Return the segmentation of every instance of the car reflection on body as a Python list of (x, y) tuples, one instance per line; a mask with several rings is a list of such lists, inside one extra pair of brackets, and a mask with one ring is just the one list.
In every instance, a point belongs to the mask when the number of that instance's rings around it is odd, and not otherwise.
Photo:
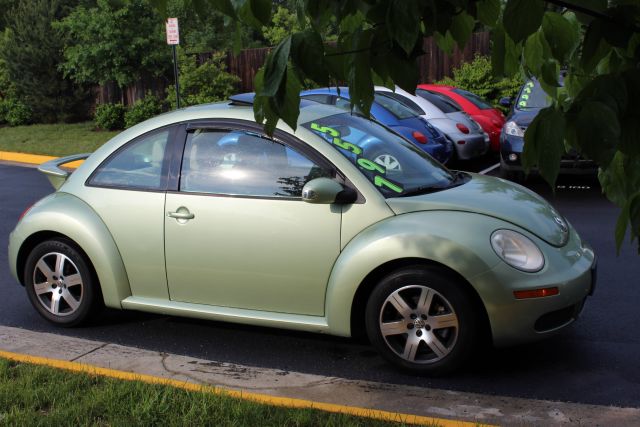
[[(76, 326), (99, 312), (101, 306), (349, 336), (365, 333), (381, 355), (394, 364), (417, 373), (440, 374), (458, 368), (486, 338), (500, 347), (551, 335), (574, 321), (594, 287), (595, 255), (571, 226), (542, 198), (522, 187), (499, 179), (447, 170), (423, 151), (380, 124), (332, 107), (313, 103), (302, 107), (296, 132), (281, 123), (271, 137), (265, 134), (245, 101), (196, 106), (159, 116), (122, 132), (91, 155), (70, 156), (40, 166), (57, 190), (25, 211), (10, 237), (9, 258), (12, 274), (25, 288), (32, 305), (45, 319), (62, 326)], [(87, 159), (72, 175), (60, 166), (79, 157)], [(373, 160), (386, 153), (399, 163), (388, 169)]]

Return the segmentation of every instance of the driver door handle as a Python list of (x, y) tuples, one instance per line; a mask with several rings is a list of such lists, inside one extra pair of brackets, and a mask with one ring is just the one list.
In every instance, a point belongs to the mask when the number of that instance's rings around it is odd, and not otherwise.
[(168, 212), (167, 215), (169, 217), (184, 220), (189, 220), (194, 218), (196, 216), (192, 213), (190, 213), (187, 209), (186, 211), (182, 211)]

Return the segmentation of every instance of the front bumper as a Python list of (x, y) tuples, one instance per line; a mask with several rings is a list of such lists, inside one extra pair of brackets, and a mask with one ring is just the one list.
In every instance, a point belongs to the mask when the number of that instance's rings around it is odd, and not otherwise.
[[(523, 171), (524, 169), (521, 162), (522, 155), (524, 148), (524, 138), (506, 134), (501, 134), (500, 153), (500, 164), (501, 169), (512, 172)], [(576, 153), (568, 153), (562, 156), (560, 164), (560, 172), (564, 174), (588, 174), (595, 173), (598, 168), (597, 164), (590, 160), (582, 158)]]
[[(569, 242), (563, 248), (555, 248), (535, 238), (536, 243), (542, 248), (545, 255), (545, 265), (541, 271), (536, 273), (523, 273), (502, 262), (489, 271), (472, 280), (474, 287), (478, 289), (487, 310), (491, 327), (494, 345), (499, 347), (537, 340), (554, 334), (573, 323), (581, 312), (588, 296), (593, 294), (596, 281), (596, 259), (592, 250), (582, 243), (576, 232), (572, 230)], [(559, 289), (558, 295), (529, 299), (516, 299), (513, 291), (539, 289), (555, 287)]]

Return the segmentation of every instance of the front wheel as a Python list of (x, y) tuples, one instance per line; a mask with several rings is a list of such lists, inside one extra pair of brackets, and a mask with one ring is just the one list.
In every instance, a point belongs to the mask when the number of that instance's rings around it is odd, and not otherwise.
[(100, 293), (97, 281), (84, 255), (73, 246), (69, 241), (62, 239), (56, 239), (43, 242), (36, 246), (30, 254), (25, 265), (24, 278), (25, 287), (30, 301), (36, 310), (45, 318), (51, 322), (63, 326), (77, 326), (86, 320), (100, 308), (101, 302)]
[(413, 372), (436, 375), (445, 374), (459, 367), (466, 359), (476, 345), (480, 331), (477, 310), (457, 279), (445, 271), (435, 268), (418, 266), (397, 271), (385, 277), (373, 291), (368, 301), (366, 311), (366, 327), (369, 338), (380, 354), (395, 365)]

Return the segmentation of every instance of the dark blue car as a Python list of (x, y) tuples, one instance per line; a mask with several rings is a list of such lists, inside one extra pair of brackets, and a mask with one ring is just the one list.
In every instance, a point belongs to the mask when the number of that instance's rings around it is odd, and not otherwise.
[[(418, 147), (442, 163), (446, 163), (451, 157), (453, 147), (443, 134), (409, 107), (395, 99), (382, 92), (375, 92), (374, 101), (371, 107), (371, 114), (373, 118), (401, 135)], [(315, 89), (301, 92), (301, 98), (350, 110), (349, 91), (347, 87), (339, 87), (339, 95), (337, 88), (329, 88)]]
[[(518, 181), (524, 177), (522, 162), (522, 154), (524, 150), (524, 133), (533, 120), (541, 110), (551, 104), (551, 99), (544, 91), (536, 79), (531, 79), (526, 82), (520, 90), (515, 102), (508, 98), (503, 98), (500, 102), (504, 106), (511, 105), (512, 109), (501, 132), (500, 139), (500, 167), (501, 175), (505, 178)], [(575, 150), (571, 150), (562, 156), (560, 167), (560, 173), (576, 174), (593, 173), (597, 171), (597, 165), (593, 161), (583, 158)], [(560, 75), (559, 83), (563, 84), (563, 79)]]

